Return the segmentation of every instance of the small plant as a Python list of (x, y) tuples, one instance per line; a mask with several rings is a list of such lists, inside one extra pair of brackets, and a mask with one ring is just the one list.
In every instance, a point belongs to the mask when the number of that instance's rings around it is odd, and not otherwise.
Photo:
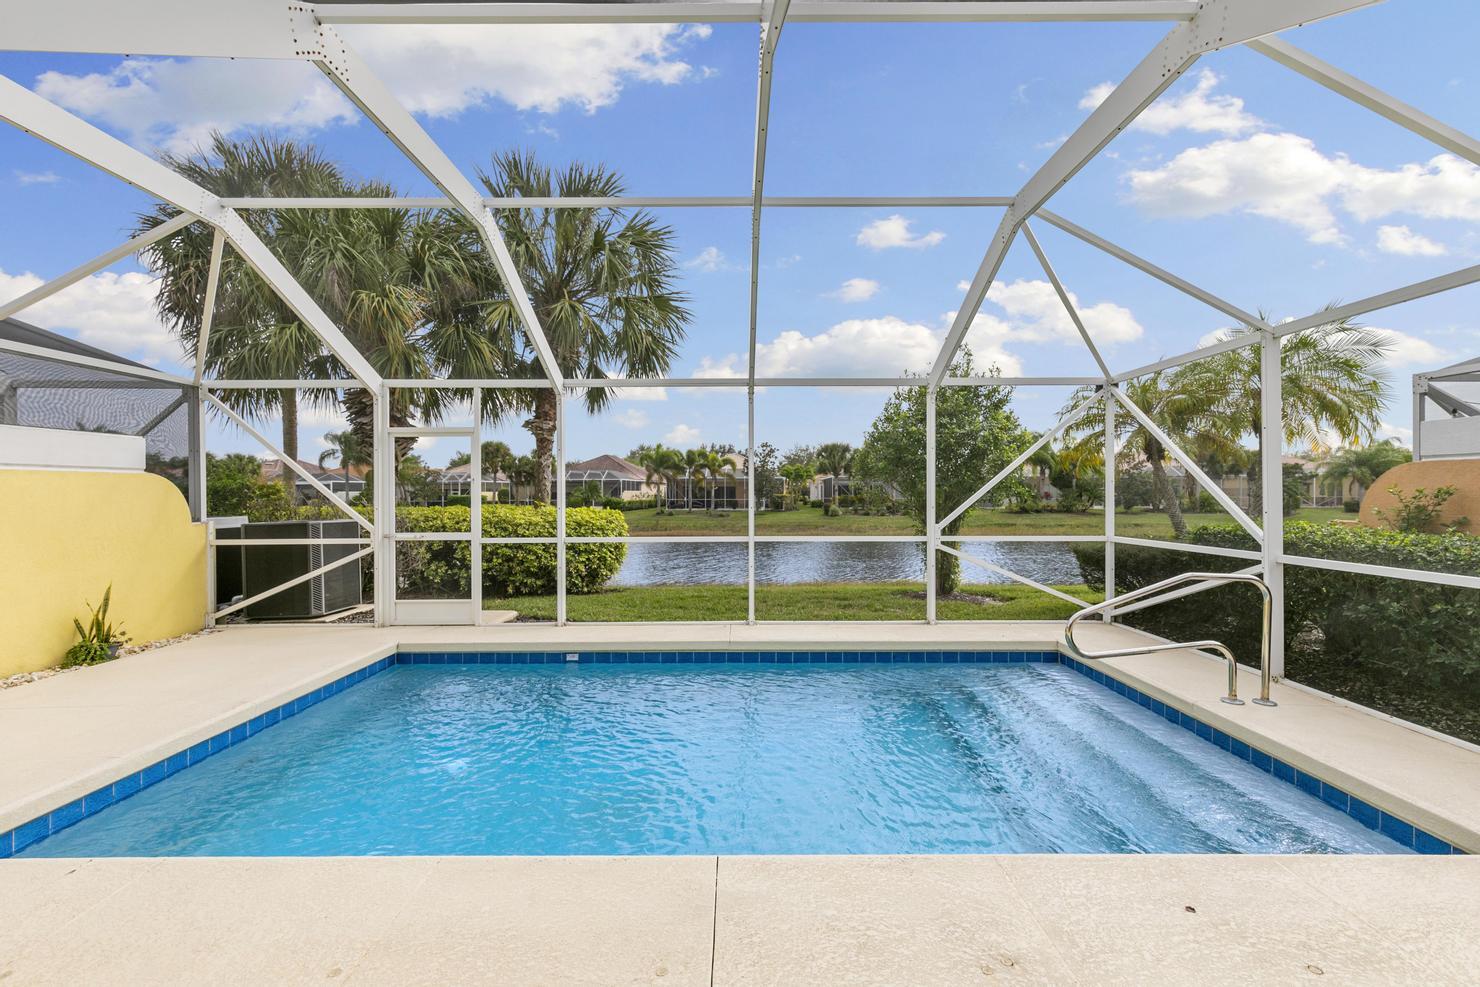
[[(1399, 487), (1393, 486), (1386, 491), (1398, 501), (1398, 507), (1394, 509), (1377, 509), (1373, 512), (1383, 523), (1397, 531), (1408, 533), (1432, 533), (1444, 504), (1458, 492), (1456, 487), (1448, 486), (1436, 487), (1431, 493), (1425, 488), (1415, 488), (1411, 494), (1405, 495)], [(1445, 532), (1452, 532), (1468, 525), (1468, 517), (1455, 518), (1442, 526)]]
[(86, 625), (74, 617), (73, 624), (80, 640), (69, 648), (64, 658), (64, 665), (70, 666), (98, 664), (116, 657), (118, 651), (128, 640), (121, 627), (115, 627), (108, 619), (111, 597), (111, 583), (106, 590), (98, 607), (88, 605), (91, 615)]

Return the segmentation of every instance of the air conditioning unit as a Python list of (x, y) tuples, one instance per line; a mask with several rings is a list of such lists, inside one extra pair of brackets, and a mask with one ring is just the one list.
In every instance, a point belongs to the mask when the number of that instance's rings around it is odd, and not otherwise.
[[(242, 612), (251, 619), (300, 619), (320, 617), (362, 604), (361, 564), (347, 563), (273, 594), (245, 608)], [(361, 550), (355, 545), (275, 545), (238, 549), (240, 571), (240, 598), (249, 598)], [(218, 540), (337, 539), (361, 537), (362, 529), (354, 520), (332, 521), (295, 521), (250, 523), (218, 532)], [(218, 586), (228, 581), (221, 578), (222, 553), (218, 550)]]

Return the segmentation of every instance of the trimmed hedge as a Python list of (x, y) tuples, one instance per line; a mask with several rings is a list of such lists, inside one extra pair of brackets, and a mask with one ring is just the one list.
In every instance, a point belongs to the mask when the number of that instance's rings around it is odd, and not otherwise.
[[(398, 542), (397, 569), (402, 595), (406, 598), (464, 596), (468, 594), (467, 575), (470, 563), (470, 546), (464, 542)], [(557, 588), (557, 552), (555, 544), (484, 545), (483, 583), (486, 596), (553, 594)], [(613, 577), (626, 559), (625, 544), (567, 544), (567, 593), (594, 593)], [(484, 505), (482, 512), (483, 537), (555, 537), (557, 530), (556, 508), (548, 506)], [(411, 532), (468, 531), (470, 524), (470, 508), (463, 506), (397, 508), (397, 530)], [(590, 508), (566, 508), (566, 534), (579, 537), (624, 536), (630, 533), (624, 515), (618, 511)]]
[[(1290, 565), (1285, 567), (1286, 647), (1318, 630), (1326, 656), (1430, 687), (1480, 693), (1480, 590)], [(1285, 545), (1286, 554), (1465, 575), (1480, 575), (1480, 538), (1461, 535), (1408, 534), (1392, 530), (1287, 521)], [(1172, 639), (1214, 638), (1229, 644), (1241, 660), (1254, 665), (1258, 662), (1259, 610), (1253, 588), (1229, 585), (1128, 615), (1129, 624)], [(1116, 546), (1117, 592), (1125, 592), (1189, 570), (1229, 571), (1250, 565), (1248, 561), (1167, 549)], [(1255, 550), (1254, 539), (1235, 525), (1207, 525), (1191, 532), (1190, 543)], [(1085, 581), (1096, 589), (1104, 586), (1102, 546), (1076, 545), (1074, 549)]]

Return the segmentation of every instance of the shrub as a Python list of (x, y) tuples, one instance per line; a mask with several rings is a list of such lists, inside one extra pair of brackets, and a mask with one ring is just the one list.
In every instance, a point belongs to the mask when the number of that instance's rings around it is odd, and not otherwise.
[(63, 663), (66, 667), (97, 664), (111, 659), (118, 647), (127, 642), (128, 638), (121, 627), (115, 627), (108, 617), (111, 601), (111, 583), (103, 595), (99, 605), (95, 608), (89, 604), (90, 618), (86, 625), (74, 617), (73, 623), (79, 639), (66, 652)]
[(1359, 514), (1361, 506), (1361, 501), (1356, 499), (1348, 499), (1343, 501), (1342, 506), (1345, 513), (1352, 514)]
[[(1430, 492), (1423, 488), (1415, 488), (1411, 494), (1406, 494), (1396, 485), (1386, 491), (1397, 500), (1398, 506), (1392, 510), (1376, 509), (1373, 513), (1389, 527), (1401, 532), (1412, 533), (1432, 532), (1439, 524), (1439, 516), (1445, 503), (1457, 493), (1457, 488), (1450, 486), (1441, 486)], [(1468, 524), (1468, 518), (1462, 517), (1447, 523), (1445, 529), (1451, 531)]]
[[(1311, 631), (1319, 631), (1327, 654), (1395, 680), (1406, 679), (1433, 688), (1454, 688), (1480, 694), (1480, 590), (1290, 565), (1285, 567), (1286, 647)], [(1458, 535), (1415, 534), (1373, 528), (1288, 522), (1284, 551), (1292, 555), (1465, 575), (1480, 575), (1480, 538)], [(1247, 663), (1258, 661), (1259, 608), (1250, 588), (1229, 585), (1128, 615), (1129, 624), (1175, 640), (1211, 638), (1225, 642)], [(1227, 571), (1248, 566), (1246, 560), (1135, 546), (1116, 546), (1117, 592), (1124, 592), (1187, 571)], [(1208, 525), (1193, 531), (1191, 543), (1254, 550), (1254, 540), (1234, 525)], [(1096, 545), (1073, 546), (1086, 582), (1097, 588), (1104, 587), (1103, 549)]]
[[(470, 563), (470, 545), (459, 542), (402, 542), (398, 544), (397, 567), (404, 595), (457, 596), (467, 594), (466, 574)], [(493, 595), (536, 595), (556, 592), (557, 550), (554, 544), (484, 545), (484, 592)], [(592, 593), (612, 579), (626, 558), (625, 544), (567, 544), (567, 592)], [(484, 505), (481, 511), (484, 537), (555, 537), (557, 510), (549, 506)], [(460, 506), (397, 508), (397, 529), (401, 531), (467, 531), (470, 524), (470, 508)], [(567, 508), (566, 525), (568, 535), (581, 537), (624, 536), (630, 532), (622, 512), (595, 508)]]

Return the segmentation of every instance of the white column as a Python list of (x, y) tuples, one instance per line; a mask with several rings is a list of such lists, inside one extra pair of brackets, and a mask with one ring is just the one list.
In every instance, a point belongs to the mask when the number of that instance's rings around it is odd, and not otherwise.
[(567, 495), (565, 438), (566, 434), (566, 393), (561, 387), (556, 393), (557, 409), (557, 424), (555, 450), (556, 489), (557, 549), (557, 625), (564, 626), (567, 621), (567, 601), (566, 584), (567, 562), (566, 527), (566, 505)]
[(472, 393), (472, 406), (471, 413), (472, 431), (470, 457), (470, 525), (472, 536), (470, 544), (470, 590), (472, 606), (472, 625), (477, 626), (481, 624), (483, 604), (482, 585), (483, 528), (482, 521), (482, 488), (481, 475), (483, 466), (481, 457), (482, 429), (481, 388), (474, 387)]
[(395, 455), (393, 441), (389, 433), (390, 388), (383, 384), (374, 391), (374, 446), (372, 454), (374, 477), (372, 492), (374, 512), (374, 608), (377, 627), (394, 623), (395, 570), (394, 511)]
[(927, 538), (925, 546), (926, 554), (926, 623), (936, 624), (937, 614), (936, 584), (937, 552), (939, 541), (939, 532), (936, 522), (937, 507), (936, 444), (936, 407), (937, 389), (933, 384), (926, 389), (926, 434), (925, 443), (926, 465), (925, 523)]
[(747, 388), (748, 424), (747, 479), (748, 520), (747, 525), (747, 624), (754, 624), (756, 620), (756, 557), (756, 514), (757, 506), (755, 488), (755, 389), (753, 385)]
[[(1106, 539), (1104, 550), (1105, 592), (1106, 600), (1115, 595), (1115, 558), (1116, 552), (1114, 540), (1116, 532), (1115, 503), (1116, 458), (1117, 454), (1115, 412), (1115, 400), (1110, 391), (1117, 385), (1107, 384), (1104, 391), (1105, 406), (1104, 413), (1104, 444), (1103, 448), (1104, 466), (1104, 504), (1105, 518), (1104, 531)], [(1106, 623), (1113, 622), (1113, 608), (1107, 608), (1102, 614), (1102, 620)]]
[(1263, 543), (1262, 550), (1263, 574), (1272, 596), (1270, 668), (1274, 678), (1282, 678), (1284, 673), (1284, 567), (1280, 560), (1284, 549), (1283, 517), (1282, 450), (1284, 431), (1280, 339), (1271, 332), (1261, 331), (1260, 355), (1261, 407), (1261, 463)]

